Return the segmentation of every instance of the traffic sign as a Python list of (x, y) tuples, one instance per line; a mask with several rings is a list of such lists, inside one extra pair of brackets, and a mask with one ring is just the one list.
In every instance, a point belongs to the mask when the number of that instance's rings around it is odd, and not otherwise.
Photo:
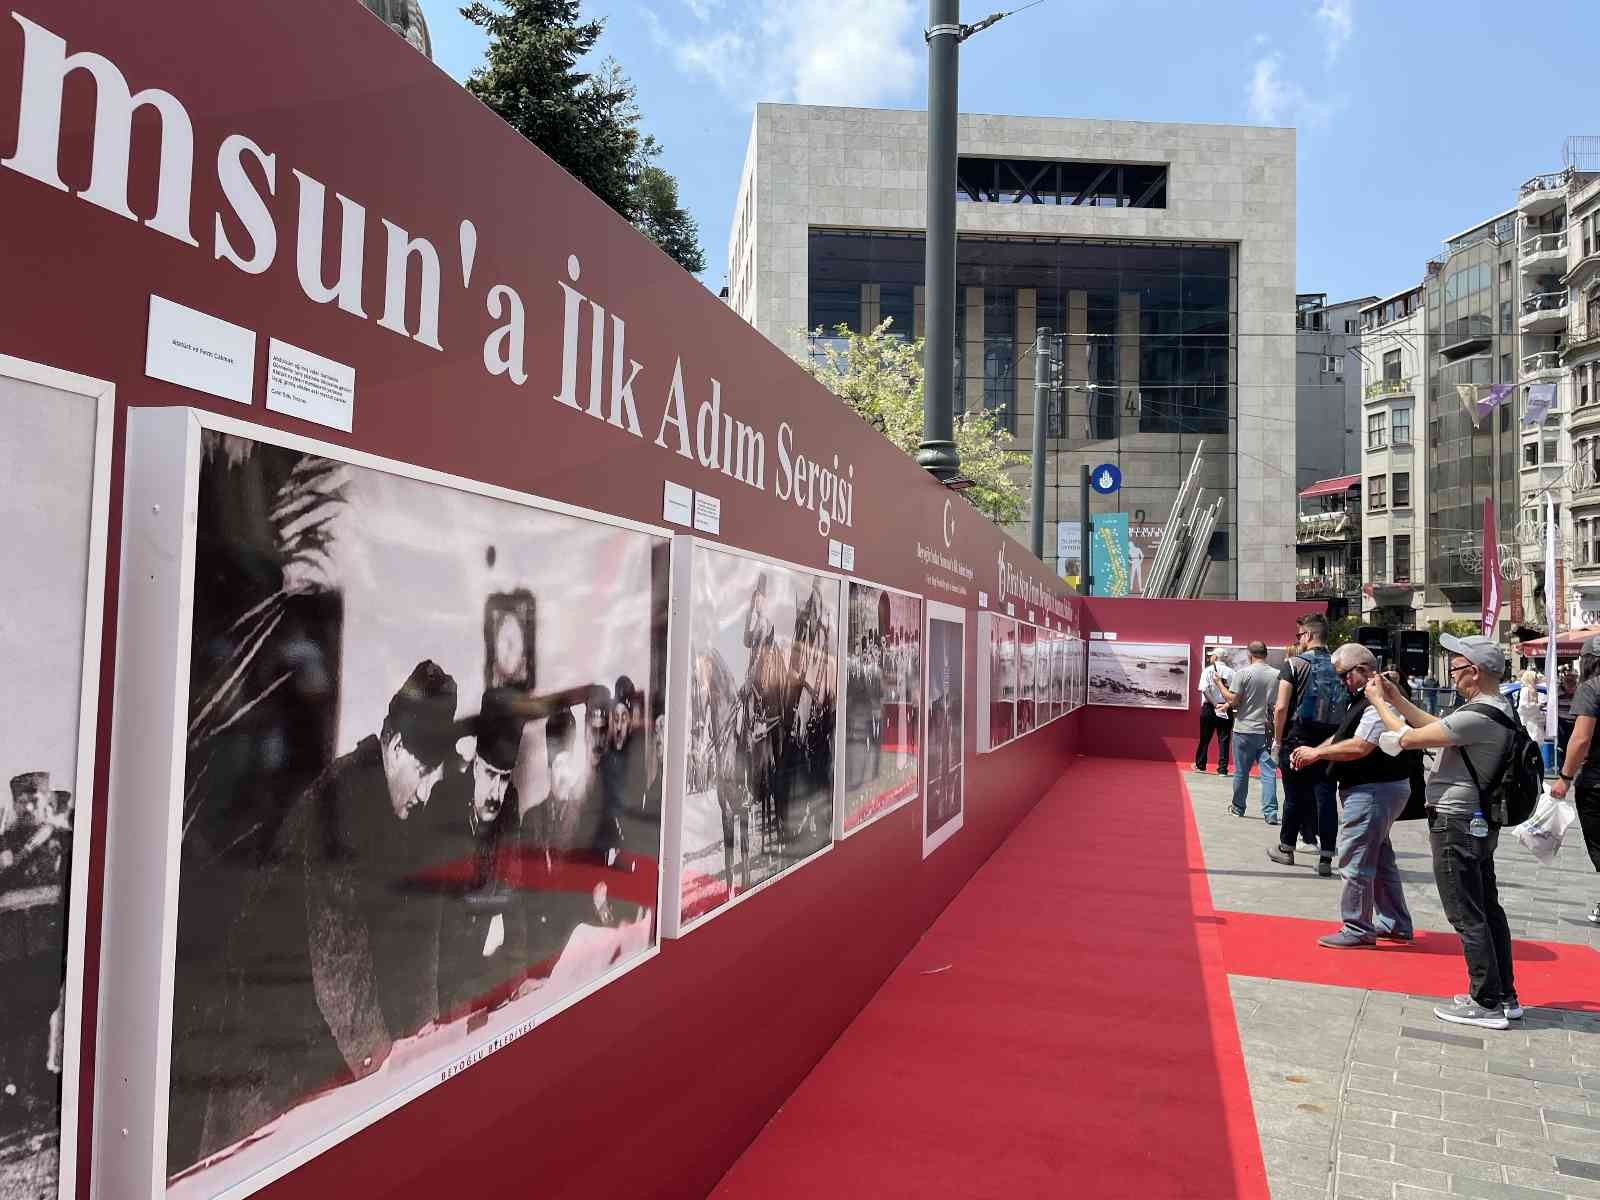
[(1113, 464), (1105, 463), (1093, 468), (1090, 479), (1092, 488), (1099, 494), (1108, 495), (1118, 491), (1121, 484), (1121, 473), (1119, 468)]

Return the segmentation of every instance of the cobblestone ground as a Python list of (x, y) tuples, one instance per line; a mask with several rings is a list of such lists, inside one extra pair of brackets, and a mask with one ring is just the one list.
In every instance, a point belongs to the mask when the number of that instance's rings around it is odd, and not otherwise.
[[(1507, 1033), (1443, 1025), (1432, 1016), (1432, 1005), (1441, 999), (1234, 975), (1229, 978), (1273, 1200), (1421, 1200), (1450, 1196), (1505, 1200), (1600, 1199), (1600, 1011), (1530, 1007), (1524, 1021)], [(1340, 880), (1316, 877), (1314, 853), (1295, 868), (1278, 867), (1264, 856), (1276, 833), (1259, 820), (1258, 783), (1252, 783), (1249, 816), (1242, 820), (1227, 814), (1230, 780), (1193, 773), (1186, 775), (1216, 909), (1322, 919), (1335, 929)], [(1515, 937), (1600, 947), (1600, 928), (1585, 920), (1600, 886), (1574, 829), (1554, 868), (1544, 868), (1509, 838), (1496, 856), (1502, 896)], [(1433, 883), (1425, 830), (1418, 821), (1399, 825), (1394, 841), (1417, 928), (1449, 931)], [(1600, 965), (1597, 958), (1594, 987), (1573, 1002), (1600, 1009)]]

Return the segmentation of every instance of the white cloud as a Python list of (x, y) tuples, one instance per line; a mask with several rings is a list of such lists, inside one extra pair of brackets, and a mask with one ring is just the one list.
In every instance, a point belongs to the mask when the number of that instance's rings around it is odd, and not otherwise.
[[(687, 32), (670, 28), (655, 13), (647, 11), (654, 38), (684, 73), (707, 79), (736, 100), (747, 103), (761, 100), (844, 105), (870, 105), (905, 96), (917, 80), (921, 38), (914, 0), (759, 0), (717, 28)], [(720, 6), (721, 0), (684, 0), (693, 15), (706, 22)]]
[(1253, 63), (1247, 91), (1248, 109), (1252, 121), (1267, 125), (1302, 125), (1320, 128), (1325, 127), (1343, 102), (1313, 96), (1296, 81), (1286, 78), (1282, 72), (1283, 58), (1278, 51), (1269, 51)]
[(1354, 22), (1352, 7), (1353, 0), (1320, 0), (1315, 16), (1323, 31), (1328, 56), (1330, 60), (1336, 59), (1353, 34)]

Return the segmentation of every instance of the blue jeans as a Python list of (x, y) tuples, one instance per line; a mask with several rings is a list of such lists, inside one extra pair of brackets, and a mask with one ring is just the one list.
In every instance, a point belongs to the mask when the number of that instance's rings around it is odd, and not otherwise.
[(1232, 807), (1242, 815), (1246, 810), (1251, 765), (1259, 763), (1261, 783), (1261, 806), (1263, 817), (1269, 820), (1277, 817), (1276, 772), (1275, 762), (1267, 752), (1268, 737), (1266, 733), (1234, 733), (1232, 739), (1233, 765), (1234, 769)]
[(1379, 933), (1412, 934), (1414, 926), (1404, 898), (1402, 882), (1389, 835), (1394, 822), (1405, 808), (1410, 794), (1409, 780), (1361, 784), (1343, 792), (1342, 816), (1338, 834), (1337, 863), (1344, 880), (1341, 908), (1344, 930), (1371, 939)]

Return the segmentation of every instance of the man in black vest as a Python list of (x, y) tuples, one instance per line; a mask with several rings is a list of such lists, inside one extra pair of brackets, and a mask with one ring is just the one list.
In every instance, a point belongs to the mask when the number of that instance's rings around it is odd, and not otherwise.
[(1369, 705), (1362, 691), (1377, 674), (1377, 664), (1370, 649), (1347, 643), (1332, 654), (1333, 667), (1349, 692), (1355, 697), (1337, 731), (1319, 747), (1302, 746), (1292, 751), (1293, 766), (1300, 771), (1316, 763), (1331, 763), (1330, 773), (1339, 790), (1342, 811), (1337, 843), (1337, 861), (1344, 883), (1341, 903), (1342, 929), (1318, 939), (1325, 948), (1371, 947), (1380, 939), (1410, 943), (1414, 927), (1405, 900), (1401, 878), (1389, 836), (1392, 825), (1405, 808), (1411, 792), (1412, 756), (1375, 753), (1385, 726), (1379, 712)]

